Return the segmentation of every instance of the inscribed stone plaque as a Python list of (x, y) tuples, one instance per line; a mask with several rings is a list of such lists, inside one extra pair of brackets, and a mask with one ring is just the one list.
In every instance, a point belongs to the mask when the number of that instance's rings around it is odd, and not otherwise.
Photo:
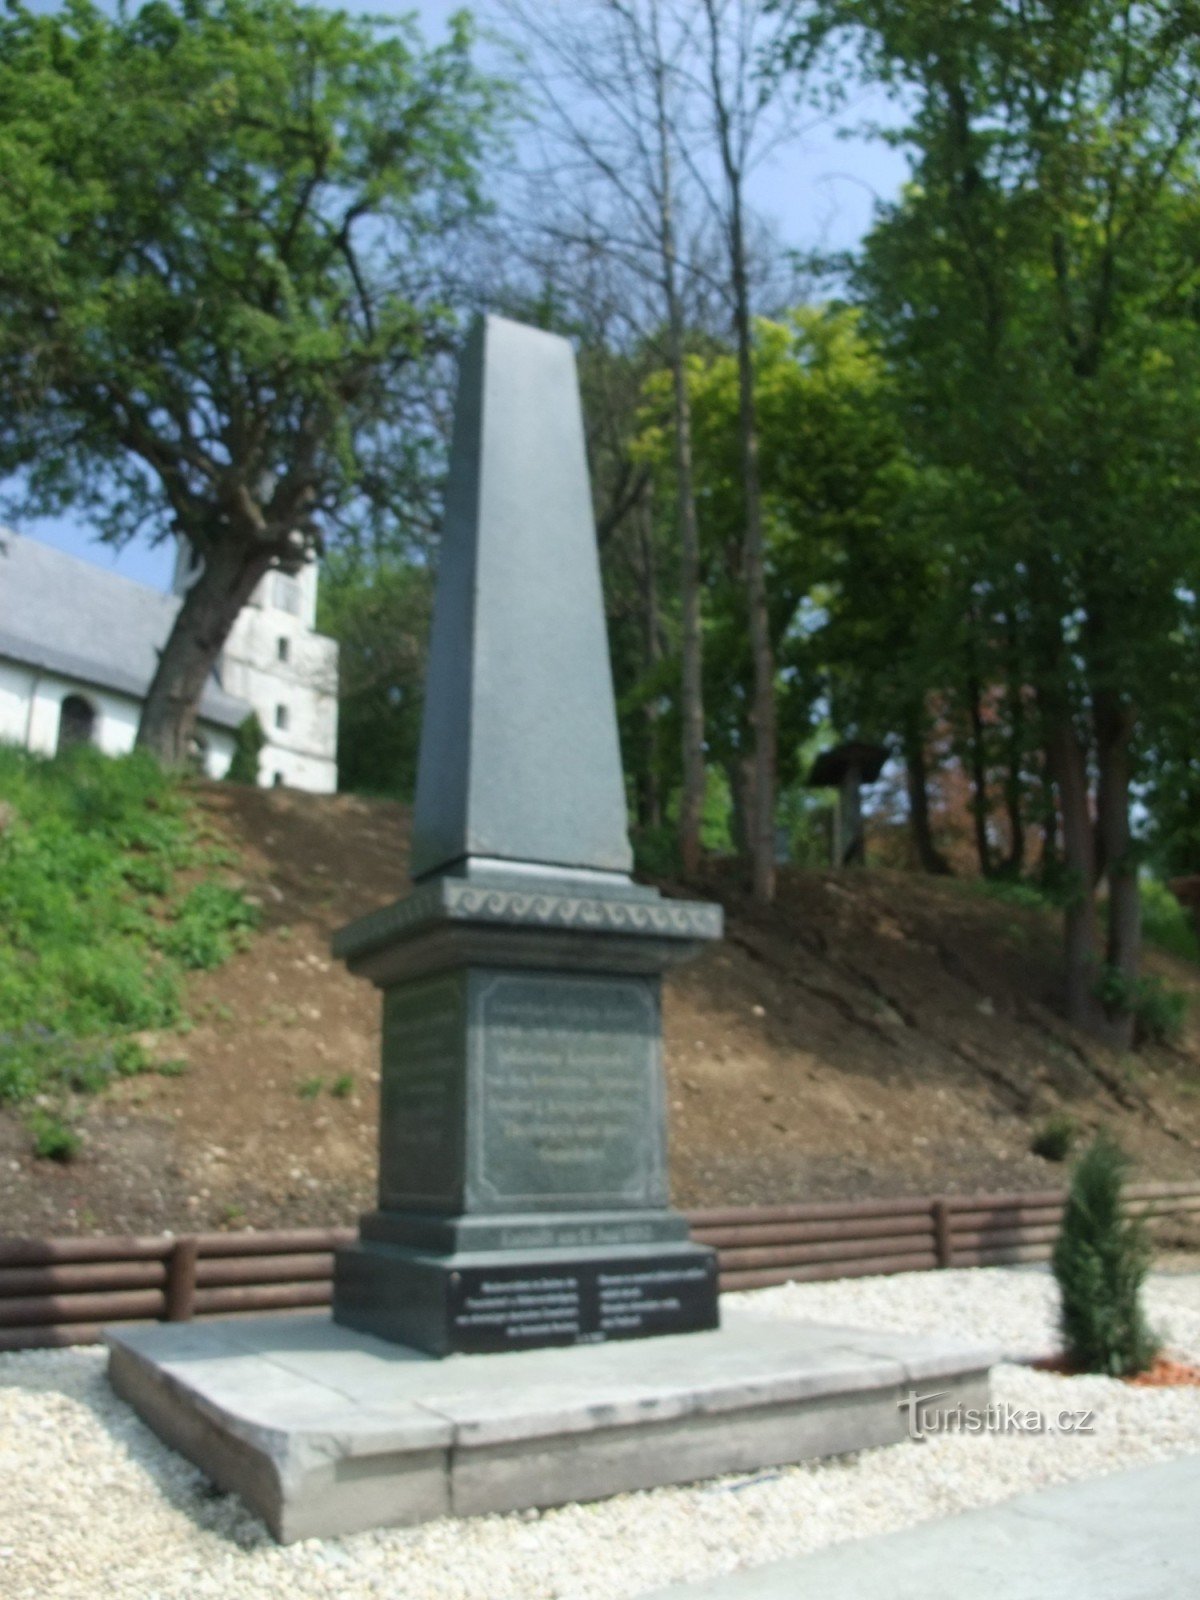
[(483, 1353), (552, 1344), (594, 1343), (672, 1332), (695, 1331), (716, 1326), (715, 1261), (681, 1260), (668, 1254), (611, 1260), (602, 1264), (585, 1262), (534, 1269), (497, 1263), (494, 1267), (461, 1269), (453, 1275), (449, 1310), (455, 1350)]
[(472, 973), (471, 1007), (473, 1123), (471, 1209), (548, 1209), (581, 1205), (655, 1206), (666, 1202), (658, 983), (654, 978), (580, 977), (551, 973)]
[(466, 1028), (464, 975), (457, 973), (388, 990), (384, 1002), (380, 1128), (380, 1204), (383, 1209), (435, 1205), (455, 1206), (461, 1193), (464, 1054)]

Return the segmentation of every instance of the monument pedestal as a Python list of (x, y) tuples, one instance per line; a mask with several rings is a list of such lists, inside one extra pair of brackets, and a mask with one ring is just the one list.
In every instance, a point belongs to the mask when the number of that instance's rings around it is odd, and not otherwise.
[(687, 1242), (671, 1246), (528, 1251), (520, 1250), (442, 1254), (366, 1243), (338, 1252), (335, 1281), (335, 1319), (346, 1326), (435, 1354), (495, 1352), (712, 1329), (718, 1325), (716, 1266), (713, 1252)]
[(437, 877), (400, 904), (361, 920), (338, 935), (334, 951), (384, 989), (381, 1093), (379, 1210), (363, 1219), (360, 1243), (336, 1254), (334, 1319), (346, 1326), (438, 1354), (496, 1351), (703, 1330), (718, 1325), (714, 1252), (689, 1242), (685, 1220), (667, 1206), (666, 1127), (661, 1056), (660, 972), (720, 931), (720, 908), (668, 900), (615, 874), (529, 880), (511, 868)]

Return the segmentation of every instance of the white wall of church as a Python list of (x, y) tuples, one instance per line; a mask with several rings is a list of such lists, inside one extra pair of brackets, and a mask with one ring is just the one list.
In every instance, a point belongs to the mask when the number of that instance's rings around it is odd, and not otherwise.
[[(0, 739), (44, 755), (53, 755), (57, 749), (63, 699), (75, 694), (90, 704), (95, 716), (91, 742), (107, 756), (126, 755), (134, 746), (141, 708), (137, 699), (79, 681), (0, 660)], [(223, 777), (232, 758), (234, 743), (230, 731), (203, 722), (199, 727), (205, 743), (205, 771), (209, 777)]]
[(12, 663), (0, 661), (0, 741), (25, 746), (29, 708), (29, 694), (33, 675), (29, 670)]
[(314, 758), (269, 742), (263, 748), (260, 755), (259, 781), (262, 786), (281, 785), (317, 793), (335, 793), (337, 786), (337, 770), (334, 762)]

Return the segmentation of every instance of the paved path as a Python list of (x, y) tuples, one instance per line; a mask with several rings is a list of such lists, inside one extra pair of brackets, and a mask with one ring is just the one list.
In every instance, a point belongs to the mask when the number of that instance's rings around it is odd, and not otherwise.
[(924, 1524), (901, 1532), (852, 1542), (696, 1586), (673, 1588), (654, 1600), (910, 1600), (1193, 1600), (1200, 1595), (1200, 1454), (1093, 1480), (1077, 1482), (1017, 1498), (998, 1506)]

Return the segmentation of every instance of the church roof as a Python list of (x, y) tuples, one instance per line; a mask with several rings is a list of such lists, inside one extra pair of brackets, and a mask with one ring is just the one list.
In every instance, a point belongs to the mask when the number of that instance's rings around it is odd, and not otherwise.
[[(38, 540), (0, 529), (0, 657), (140, 699), (145, 695), (179, 605), (179, 597), (164, 594), (58, 550)], [(223, 692), (214, 674), (205, 688), (198, 711), (202, 720), (235, 729), (251, 711), (249, 704)]]

